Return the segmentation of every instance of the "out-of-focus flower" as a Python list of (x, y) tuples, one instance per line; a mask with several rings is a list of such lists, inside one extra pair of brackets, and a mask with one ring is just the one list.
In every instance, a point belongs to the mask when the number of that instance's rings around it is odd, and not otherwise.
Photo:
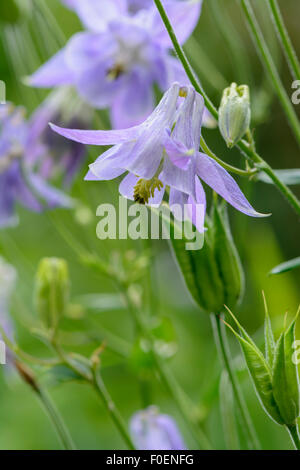
[[(76, 34), (70, 40), (67, 45), (31, 76), (28, 83), (38, 87), (51, 87), (69, 84), (75, 86), (79, 94), (95, 108), (110, 108), (112, 124), (116, 128), (125, 128), (141, 123), (153, 110), (155, 102), (153, 84), (157, 84), (164, 92), (174, 81), (187, 82), (187, 78), (179, 61), (169, 53), (171, 46), (170, 39), (154, 3), (145, 1), (103, 0), (96, 2), (92, 0), (67, 0), (66, 4), (76, 11), (87, 31)], [(183, 1), (165, 0), (164, 5), (180, 42), (185, 42), (196, 26), (201, 10), (202, 0), (187, 0)]]
[(147, 407), (147, 409), (140, 411), (133, 415), (130, 424), (130, 429), (133, 441), (137, 450), (185, 450), (186, 448), (181, 435), (173, 418), (167, 415), (159, 413), (158, 409), (154, 406)]
[(19, 202), (28, 209), (39, 212), (45, 208), (64, 207), (70, 207), (72, 201), (65, 195), (45, 182), (43, 178), (38, 174), (34, 172), (32, 167), (29, 162), (31, 155), (31, 151), (36, 152), (42, 151), (38, 143), (33, 149), (31, 143), (31, 128), (25, 120), (23, 107), (14, 107), (12, 104), (0, 105), (0, 227), (15, 225), (17, 221), (17, 217), (15, 213), (15, 204)]
[[(187, 204), (190, 210), (188, 217), (201, 233), (204, 229), (204, 217), (197, 214), (200, 206), (206, 206), (206, 197), (200, 179), (207, 184), (230, 204), (238, 210), (250, 216), (257, 217), (264, 216), (254, 210), (245, 197), (232, 177), (214, 160), (203, 153), (199, 152), (202, 118), (204, 107), (203, 98), (191, 87), (181, 87), (178, 83), (174, 83), (164, 95), (157, 107), (143, 124), (128, 129), (105, 131), (88, 131), (65, 129), (52, 125), (54, 131), (74, 141), (94, 145), (113, 145), (113, 147), (100, 156), (94, 163), (90, 165), (86, 180), (109, 180), (117, 177), (127, 171), (129, 172), (122, 181), (119, 188), (120, 192), (123, 196), (141, 203), (153, 205), (159, 205), (163, 198), (166, 186), (171, 187), (169, 200), (171, 209), (176, 204), (184, 209)], [(177, 210), (173, 215), (177, 216)]]
[(88, 128), (91, 121), (91, 111), (88, 106), (84, 105), (82, 101), (73, 96), (72, 90), (68, 88), (62, 87), (51, 94), (37, 109), (32, 116), (29, 123), (30, 131), (28, 146), (28, 158), (35, 167), (40, 176), (47, 180), (56, 179), (56, 177), (64, 176), (63, 181), (65, 185), (69, 186), (83, 163), (86, 151), (83, 145), (73, 142), (68, 142), (60, 136), (53, 134), (49, 128), (48, 121), (54, 121), (63, 125), (74, 127)]

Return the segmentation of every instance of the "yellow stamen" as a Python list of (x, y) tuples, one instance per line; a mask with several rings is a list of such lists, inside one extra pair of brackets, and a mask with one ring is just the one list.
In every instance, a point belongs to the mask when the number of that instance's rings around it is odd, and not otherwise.
[(157, 177), (153, 177), (153, 178), (149, 180), (143, 179), (138, 180), (138, 181), (134, 188), (134, 198), (135, 202), (137, 202), (141, 204), (145, 204), (148, 203), (150, 197), (154, 197), (155, 190), (158, 189), (159, 192), (162, 188), (163, 184)]

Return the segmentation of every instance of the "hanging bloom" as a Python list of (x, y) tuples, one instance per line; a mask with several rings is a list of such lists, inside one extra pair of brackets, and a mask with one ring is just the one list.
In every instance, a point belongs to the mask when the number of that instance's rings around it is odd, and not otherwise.
[[(52, 129), (58, 133), (74, 141), (92, 145), (114, 145), (110, 149), (102, 154), (95, 162), (90, 165), (86, 180), (110, 180), (128, 172), (119, 187), (120, 193), (125, 197), (141, 203), (152, 205), (159, 205), (163, 198), (166, 186), (170, 186), (170, 194), (169, 199), (171, 210), (174, 204), (183, 208), (187, 205), (192, 209), (189, 217), (200, 232), (204, 231), (204, 222), (203, 217), (197, 216), (200, 205), (206, 207), (205, 193), (200, 180), (202, 180), (236, 209), (250, 216), (257, 217), (264, 216), (254, 210), (245, 197), (234, 180), (223, 167), (214, 160), (203, 153), (199, 152), (202, 118), (204, 110), (203, 98), (191, 87), (181, 87), (178, 83), (174, 83), (164, 95), (157, 107), (143, 124), (128, 129), (105, 131), (90, 131), (66, 129), (51, 125)], [(176, 210), (173, 215), (179, 218)]]
[(15, 225), (17, 222), (17, 217), (15, 213), (15, 205), (17, 201), (29, 209), (35, 211), (40, 211), (44, 208), (53, 208), (59, 206), (69, 207), (71, 204), (71, 200), (59, 191), (48, 184), (44, 180), (41, 176), (34, 172), (32, 167), (29, 163), (28, 158), (32, 151), (41, 151), (38, 143), (34, 149), (30, 144), (31, 140), (30, 129), (24, 118), (24, 109), (20, 107), (15, 108), (12, 104), (0, 105), (0, 227)]
[(76, 97), (74, 97), (71, 89), (63, 87), (52, 93), (37, 109), (32, 116), (29, 123), (30, 131), (28, 146), (28, 158), (31, 164), (34, 164), (38, 173), (43, 179), (48, 180), (64, 175), (64, 185), (69, 186), (83, 163), (86, 153), (84, 146), (74, 142), (68, 142), (60, 136), (53, 134), (48, 125), (49, 121), (54, 121), (67, 126), (85, 128), (91, 121), (91, 110)]
[(158, 409), (154, 406), (147, 407), (147, 409), (140, 411), (133, 415), (130, 424), (130, 429), (133, 441), (137, 450), (185, 450), (186, 448), (176, 424), (173, 418), (167, 415), (159, 413)]
[[(38, 87), (50, 87), (64, 85), (73, 85), (81, 97), (97, 109), (110, 108), (113, 127), (118, 128), (129, 127), (143, 122), (155, 107), (154, 86), (155, 82), (163, 92), (176, 80), (184, 83), (187, 79), (180, 62), (169, 53), (172, 44), (158, 12), (153, 2), (126, 0), (102, 0), (98, 2), (94, 0), (68, 0), (64, 2), (77, 13), (87, 30), (74, 35), (67, 45), (30, 77), (29, 84)], [(184, 43), (193, 31), (200, 16), (202, 0), (165, 0), (164, 4), (180, 42)]]

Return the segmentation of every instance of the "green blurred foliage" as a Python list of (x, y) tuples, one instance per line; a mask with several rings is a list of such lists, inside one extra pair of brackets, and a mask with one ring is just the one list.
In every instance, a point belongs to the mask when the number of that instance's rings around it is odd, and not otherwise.
[[(203, 12), (195, 34), (187, 43), (186, 50), (208, 94), (217, 105), (220, 101), (223, 89), (233, 81), (250, 85), (255, 127), (255, 137), (259, 151), (274, 168), (295, 168), (299, 166), (299, 152), (281, 108), (256, 54), (236, 0), (204, 0)], [(30, 334), (30, 330), (38, 321), (32, 300), (36, 267), (42, 257), (64, 257), (68, 260), (74, 301), (87, 294), (116, 293), (112, 281), (80, 264), (70, 244), (71, 238), (107, 259), (112, 251), (144, 250), (142, 243), (128, 240), (99, 241), (96, 237), (96, 215), (82, 225), (74, 213), (61, 210), (53, 214), (33, 215), (19, 208), (20, 224), (16, 229), (2, 230), (0, 234), (1, 253), (18, 269), (19, 281), (11, 312), (17, 326), (17, 338), (23, 349), (34, 355), (48, 356), (44, 345)], [(275, 265), (299, 255), (299, 220), (274, 187), (260, 182), (256, 184), (239, 179), (239, 183), (259, 212), (272, 212), (272, 217), (260, 220), (249, 218), (229, 208), (233, 235), (237, 244), (245, 271), (246, 288), (244, 301), (235, 313), (250, 334), (257, 333), (259, 341), (263, 340), (262, 326), (264, 313), (261, 291), (265, 291), (271, 315), (281, 328), (285, 312), (295, 313), (299, 302), (299, 270), (276, 276), (267, 276)], [(167, 361), (179, 383), (198, 406), (215, 448), (225, 449), (226, 441), (222, 431), (218, 397), (220, 369), (208, 316), (200, 313), (189, 296), (165, 241), (155, 241), (152, 246), (151, 276), (153, 283), (150, 293), (152, 308), (156, 314), (169, 318), (176, 332), (177, 354)], [(15, 52), (10, 27), (2, 22), (0, 48), (0, 78), (6, 82), (8, 100), (25, 105), (30, 113), (46, 93), (29, 89), (21, 80), (58, 49), (59, 39), (50, 26), (37, 23), (37, 12), (33, 10), (30, 26), (21, 18), (18, 24), (18, 39), (22, 52), (20, 58)], [(19, 380), (12, 371), (3, 367), (0, 377), (0, 449), (57, 449), (59, 445), (52, 428), (30, 389)], [(77, 446), (82, 449), (123, 448), (123, 443), (94, 392), (84, 385), (75, 383), (59, 385), (42, 371), (40, 379), (49, 389), (65, 419)], [(122, 350), (131, 355), (135, 336), (132, 321), (128, 312), (123, 308), (99, 310), (86, 307), (83, 312), (65, 319), (63, 325), (69, 349), (88, 355), (107, 337), (106, 331), (123, 339)], [(144, 404), (141, 392), (143, 384), (124, 356), (107, 349), (103, 355), (103, 378), (126, 421)], [(260, 407), (247, 374), (242, 373), (242, 386), (264, 449), (291, 449), (287, 434), (267, 418)], [(95, 213), (99, 203), (117, 201), (117, 182), (83, 183), (84, 167), (71, 193)], [(291, 77), (281, 52), (264, 2), (256, 0), (253, 4), (287, 89), (291, 89)], [(194, 444), (186, 427), (168, 394), (153, 376), (150, 382), (150, 400), (164, 412), (172, 414), (177, 420), (189, 447), (193, 448)], [(279, 0), (280, 6), (296, 49), (300, 55), (299, 25), (300, 5), (298, 0)], [(46, 2), (67, 37), (80, 29), (79, 19), (56, 0)], [(236, 165), (242, 162), (237, 150), (228, 151), (218, 131), (204, 130), (205, 137), (214, 151), (225, 160)], [(231, 337), (232, 351), (240, 358), (240, 351), (235, 340)], [(18, 62), (22, 73), (17, 76), (13, 71), (14, 62)], [(30, 46), (24, 46), (29, 37), (33, 38)]]

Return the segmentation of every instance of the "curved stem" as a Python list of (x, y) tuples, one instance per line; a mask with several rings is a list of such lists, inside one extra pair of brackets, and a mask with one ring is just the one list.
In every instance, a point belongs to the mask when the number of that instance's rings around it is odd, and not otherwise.
[(300, 64), (296, 53), (292, 43), (280, 11), (279, 6), (277, 0), (265, 0), (268, 2), (274, 21), (275, 25), (277, 29), (280, 42), (281, 42), (282, 48), (285, 54), (291, 71), (295, 79), (300, 79)]
[(296, 450), (300, 450), (300, 439), (299, 432), (297, 424), (293, 424), (295, 425), (288, 425), (286, 426), (292, 440)]
[(241, 0), (242, 7), (244, 11), (256, 47), (260, 54), (263, 63), (269, 74), (271, 80), (285, 112), (298, 143), (300, 146), (300, 124), (296, 113), (288, 95), (283, 85), (263, 35), (252, 8), (248, 0)]
[(222, 323), (219, 315), (211, 314), (212, 325), (216, 343), (221, 357), (228, 374), (232, 387), (236, 403), (239, 411), (243, 426), (247, 434), (248, 441), (252, 449), (259, 449), (260, 447), (258, 439), (246, 404), (232, 366), (229, 347), (227, 340), (226, 332)]
[[(196, 91), (203, 96), (206, 106), (216, 120), (218, 120), (218, 112), (211, 101), (202, 88), (181, 46), (178, 41), (168, 17), (160, 0), (154, 0), (155, 3), (167, 30), (173, 45), (175, 51), (185, 70), (185, 71)], [(272, 169), (253, 149), (246, 141), (242, 140), (236, 145), (245, 156), (253, 161), (259, 169), (268, 174), (278, 189), (284, 196), (299, 215), (300, 215), (300, 202), (294, 194), (276, 175)]]
[(106, 409), (110, 415), (113, 421), (120, 433), (129, 449), (134, 451), (135, 447), (127, 430), (122, 418), (105, 385), (101, 377), (97, 368), (93, 368), (93, 384), (97, 392), (101, 398), (104, 404)]
[(44, 407), (60, 439), (62, 445), (65, 450), (75, 450), (76, 448), (73, 442), (69, 432), (66, 426), (57, 409), (47, 393), (43, 390), (39, 389), (38, 395), (42, 404)]
[(201, 137), (200, 141), (200, 145), (203, 150), (206, 154), (212, 158), (217, 162), (225, 169), (230, 172), (242, 176), (249, 176), (253, 175), (258, 172), (258, 169), (254, 168), (254, 169), (247, 170), (243, 170), (235, 167), (229, 164), (228, 164), (216, 156), (209, 147), (203, 137)]

